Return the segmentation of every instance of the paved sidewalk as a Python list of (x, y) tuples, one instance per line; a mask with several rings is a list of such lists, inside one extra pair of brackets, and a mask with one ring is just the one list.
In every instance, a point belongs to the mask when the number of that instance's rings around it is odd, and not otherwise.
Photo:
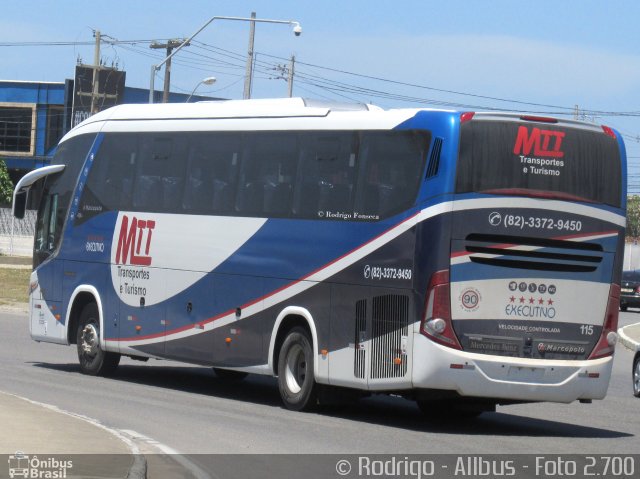
[(621, 344), (633, 351), (640, 351), (640, 322), (635, 324), (629, 325), (619, 329), (618, 332)]
[[(31, 465), (43, 471), (56, 469), (55, 465), (50, 467), (53, 459), (72, 463), (65, 477), (121, 478), (146, 478), (146, 461), (141, 454), (133, 455), (138, 450), (134, 444), (115, 432), (88, 419), (63, 412), (54, 407), (34, 402), (12, 395), (0, 392), (0, 455), (14, 456), (19, 451), (32, 460)], [(8, 457), (8, 463), (0, 464), (0, 477), (7, 477), (12, 457)]]
[(0, 268), (21, 269), (32, 269), (32, 256), (9, 256), (2, 254), (0, 256)]

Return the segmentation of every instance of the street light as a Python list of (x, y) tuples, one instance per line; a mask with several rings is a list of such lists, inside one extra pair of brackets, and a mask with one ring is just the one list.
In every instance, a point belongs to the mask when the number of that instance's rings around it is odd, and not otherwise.
[(188, 103), (195, 92), (199, 86), (203, 84), (207, 85), (211, 85), (215, 83), (217, 79), (215, 79), (217, 78), (212, 76), (206, 78), (202, 80), (196, 85), (191, 93), (185, 102)]
[[(215, 20), (221, 20), (244, 21), (252, 22), (252, 28), (255, 24), (255, 22), (266, 23), (285, 24), (293, 26), (293, 32), (296, 37), (301, 35), (302, 29), (299, 22), (291, 20), (283, 20), (259, 19), (255, 18), (255, 13), (253, 13), (251, 18), (222, 16), (215, 16), (211, 18), (206, 22), (194, 33), (187, 39), (183, 42), (169, 55), (160, 63), (151, 66), (150, 86), (149, 97), (149, 103), (154, 103), (154, 91), (155, 73), (180, 50), (211, 23)], [(250, 38), (250, 45), (254, 41)]]

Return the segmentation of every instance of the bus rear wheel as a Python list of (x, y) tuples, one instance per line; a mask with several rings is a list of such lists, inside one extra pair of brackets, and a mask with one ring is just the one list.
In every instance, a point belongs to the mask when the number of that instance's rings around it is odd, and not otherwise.
[(314, 374), (314, 361), (312, 344), (305, 329), (298, 327), (291, 330), (286, 337), (280, 350), (278, 365), (278, 382), (280, 394), (284, 404), (287, 409), (298, 411), (307, 411), (315, 409), (317, 405), (317, 395), (318, 389)]
[(106, 376), (112, 374), (116, 369), (120, 360), (120, 354), (102, 350), (100, 346), (100, 325), (97, 305), (93, 302), (85, 306), (82, 311), (79, 319), (76, 337), (77, 350), (81, 373), (96, 376)]

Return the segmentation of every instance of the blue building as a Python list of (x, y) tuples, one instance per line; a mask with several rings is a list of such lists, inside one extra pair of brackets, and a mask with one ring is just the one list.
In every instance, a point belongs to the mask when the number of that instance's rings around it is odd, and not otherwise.
[[(0, 80), (0, 159), (5, 161), (11, 177), (14, 182), (31, 170), (49, 164), (60, 139), (71, 127), (71, 117), (74, 81), (68, 80), (61, 82), (47, 82)], [(148, 101), (149, 90), (124, 86), (123, 103), (144, 103)], [(170, 93), (169, 102), (185, 102), (189, 95), (174, 93)], [(216, 98), (194, 96), (191, 101), (216, 100)], [(162, 92), (156, 92), (156, 101), (161, 101)]]
[(44, 165), (48, 164), (58, 141), (68, 129), (70, 109), (65, 108), (71, 95), (72, 82), (55, 83), (49, 82), (0, 81), (0, 157), (4, 160), (13, 176), (21, 170), (25, 172)]

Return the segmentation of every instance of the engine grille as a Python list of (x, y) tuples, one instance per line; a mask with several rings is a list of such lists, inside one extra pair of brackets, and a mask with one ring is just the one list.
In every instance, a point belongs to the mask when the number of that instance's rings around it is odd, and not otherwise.
[(365, 347), (366, 335), (367, 311), (367, 301), (363, 299), (356, 303), (355, 320), (354, 356), (354, 377), (364, 379), (365, 377), (365, 371), (366, 351)]
[(403, 377), (407, 371), (407, 357), (403, 345), (408, 335), (409, 309), (409, 299), (407, 295), (387, 295), (374, 297), (372, 303), (372, 319), (371, 364), (370, 378), (374, 379)]

